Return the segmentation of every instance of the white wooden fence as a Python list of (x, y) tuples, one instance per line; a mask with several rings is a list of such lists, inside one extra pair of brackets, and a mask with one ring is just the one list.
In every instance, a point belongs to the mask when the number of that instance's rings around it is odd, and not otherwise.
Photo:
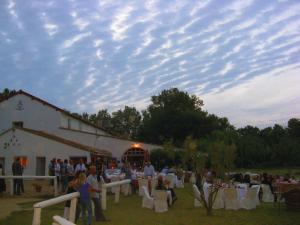
[(112, 187), (116, 187), (115, 190), (115, 202), (118, 203), (119, 201), (120, 190), (122, 185), (125, 186), (127, 186), (129, 190), (130, 183), (131, 181), (130, 179), (126, 179), (126, 180), (119, 181), (108, 183), (102, 184), (101, 199), (101, 205), (103, 210), (106, 210), (107, 206), (106, 201), (107, 203), (107, 189)]
[[(53, 218), (55, 222), (53, 223), (56, 225), (56, 224), (65, 225), (73, 225), (75, 218), (76, 211), (77, 199), (80, 195), (78, 191), (74, 193), (64, 195), (44, 201), (37, 203), (33, 205), (34, 209), (34, 211), (32, 225), (40, 225), (41, 223), (41, 212), (43, 208), (51, 206), (67, 201), (71, 200), (71, 203), (69, 213), (69, 220), (67, 224), (65, 220), (60, 220), (64, 218), (55, 217), (56, 219)], [(126, 179), (128, 180), (119, 181), (110, 183), (102, 184), (101, 199), (102, 207), (105, 211), (107, 204), (106, 205), (107, 197), (107, 189), (112, 187), (116, 187), (115, 194), (115, 202), (117, 203), (119, 202), (119, 198), (121, 186), (128, 187), (129, 190), (131, 179)]]
[(54, 195), (57, 196), (58, 194), (57, 180), (55, 176), (40, 176), (28, 175), (25, 175), (21, 176), (0, 176), (0, 178), (6, 179), (10, 180), (10, 195), (13, 195), (14, 193), (14, 186), (13, 188), (14, 179), (32, 180), (39, 179), (53, 179), (54, 181)]
[(64, 218), (61, 217), (57, 215), (53, 216), (54, 223), (53, 221), (52, 225), (77, 225), (69, 221)]
[(41, 212), (43, 208), (51, 206), (67, 201), (71, 200), (69, 215), (69, 221), (73, 223), (75, 220), (76, 207), (77, 203), (77, 199), (80, 195), (79, 192), (74, 192), (76, 193), (72, 193), (68, 194), (58, 197), (47, 200), (37, 203), (33, 205), (34, 209), (34, 211), (32, 225), (40, 225), (41, 223)]

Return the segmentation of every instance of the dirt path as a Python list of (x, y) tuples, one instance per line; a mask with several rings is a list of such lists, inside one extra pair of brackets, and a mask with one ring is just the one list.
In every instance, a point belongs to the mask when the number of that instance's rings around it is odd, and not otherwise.
[(22, 210), (22, 207), (17, 204), (28, 202), (32, 202), (35, 201), (37, 202), (41, 200), (37, 198), (31, 198), (13, 197), (15, 198), (9, 197), (0, 197), (0, 207), (1, 205), (0, 212), (0, 219), (3, 219), (10, 215), (11, 212)]

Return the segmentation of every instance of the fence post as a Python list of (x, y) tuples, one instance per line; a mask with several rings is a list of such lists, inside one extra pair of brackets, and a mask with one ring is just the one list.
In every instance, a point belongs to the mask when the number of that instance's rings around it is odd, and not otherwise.
[(102, 185), (101, 201), (101, 205), (103, 210), (106, 210), (106, 201), (107, 189), (105, 185), (106, 184)]
[(14, 179), (12, 178), (10, 178), (10, 195), (13, 196), (14, 194)]
[(121, 189), (120, 186), (122, 185), (118, 185), (115, 189), (115, 203), (118, 203), (119, 202), (120, 190)]
[(34, 212), (32, 225), (40, 225), (41, 221), (41, 208), (34, 208)]
[(58, 189), (57, 180), (55, 176), (54, 181), (54, 196), (58, 196)]
[(71, 201), (70, 208), (69, 217), (69, 221), (73, 222), (73, 223), (75, 222), (76, 214), (77, 198), (73, 198)]

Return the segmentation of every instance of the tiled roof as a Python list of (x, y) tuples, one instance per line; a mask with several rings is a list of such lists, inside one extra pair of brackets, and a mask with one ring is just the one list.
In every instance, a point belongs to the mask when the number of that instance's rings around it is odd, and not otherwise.
[(94, 154), (107, 157), (111, 157), (112, 155), (112, 153), (106, 150), (97, 149), (97, 148), (81, 144), (81, 143), (76, 142), (66, 139), (60, 137), (52, 134), (47, 133), (43, 131), (34, 130), (26, 128), (15, 128), (21, 130), (22, 130), (26, 132), (49, 139), (50, 139), (57, 142), (62, 143), (69, 146), (77, 148), (83, 150), (88, 151)]
[(80, 121), (93, 127), (98, 129), (102, 130), (107, 133), (108, 132), (104, 131), (101, 127), (99, 127), (92, 123), (83, 119), (68, 112), (67, 111), (56, 106), (35, 96), (32, 95), (22, 90), (19, 90), (19, 91), (11, 93), (10, 95), (3, 97), (0, 96), (0, 103), (9, 99), (17, 95), (24, 95), (43, 104), (44, 105), (46, 105), (56, 110), (57, 111), (59, 111), (64, 114), (75, 119)]

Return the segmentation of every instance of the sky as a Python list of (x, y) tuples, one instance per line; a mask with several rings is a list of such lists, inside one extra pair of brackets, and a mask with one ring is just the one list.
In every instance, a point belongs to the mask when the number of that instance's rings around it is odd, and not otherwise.
[(227, 117), (231, 123), (237, 127), (248, 125), (261, 127), (271, 126), (276, 123), (286, 125), (288, 119), (295, 117), (300, 118), (300, 0), (154, 0), (148, 1), (135, 0), (58, 0), (54, 1), (30, 0), (0, 0), (0, 90), (7, 88), (26, 91), (59, 107), (75, 112), (83, 112), (94, 113), (101, 109), (107, 109), (111, 112), (129, 106), (133, 106), (142, 111), (151, 103), (151, 96), (159, 94), (162, 90), (176, 87), (180, 90), (193, 94), (204, 100), (204, 109), (221, 117)]

